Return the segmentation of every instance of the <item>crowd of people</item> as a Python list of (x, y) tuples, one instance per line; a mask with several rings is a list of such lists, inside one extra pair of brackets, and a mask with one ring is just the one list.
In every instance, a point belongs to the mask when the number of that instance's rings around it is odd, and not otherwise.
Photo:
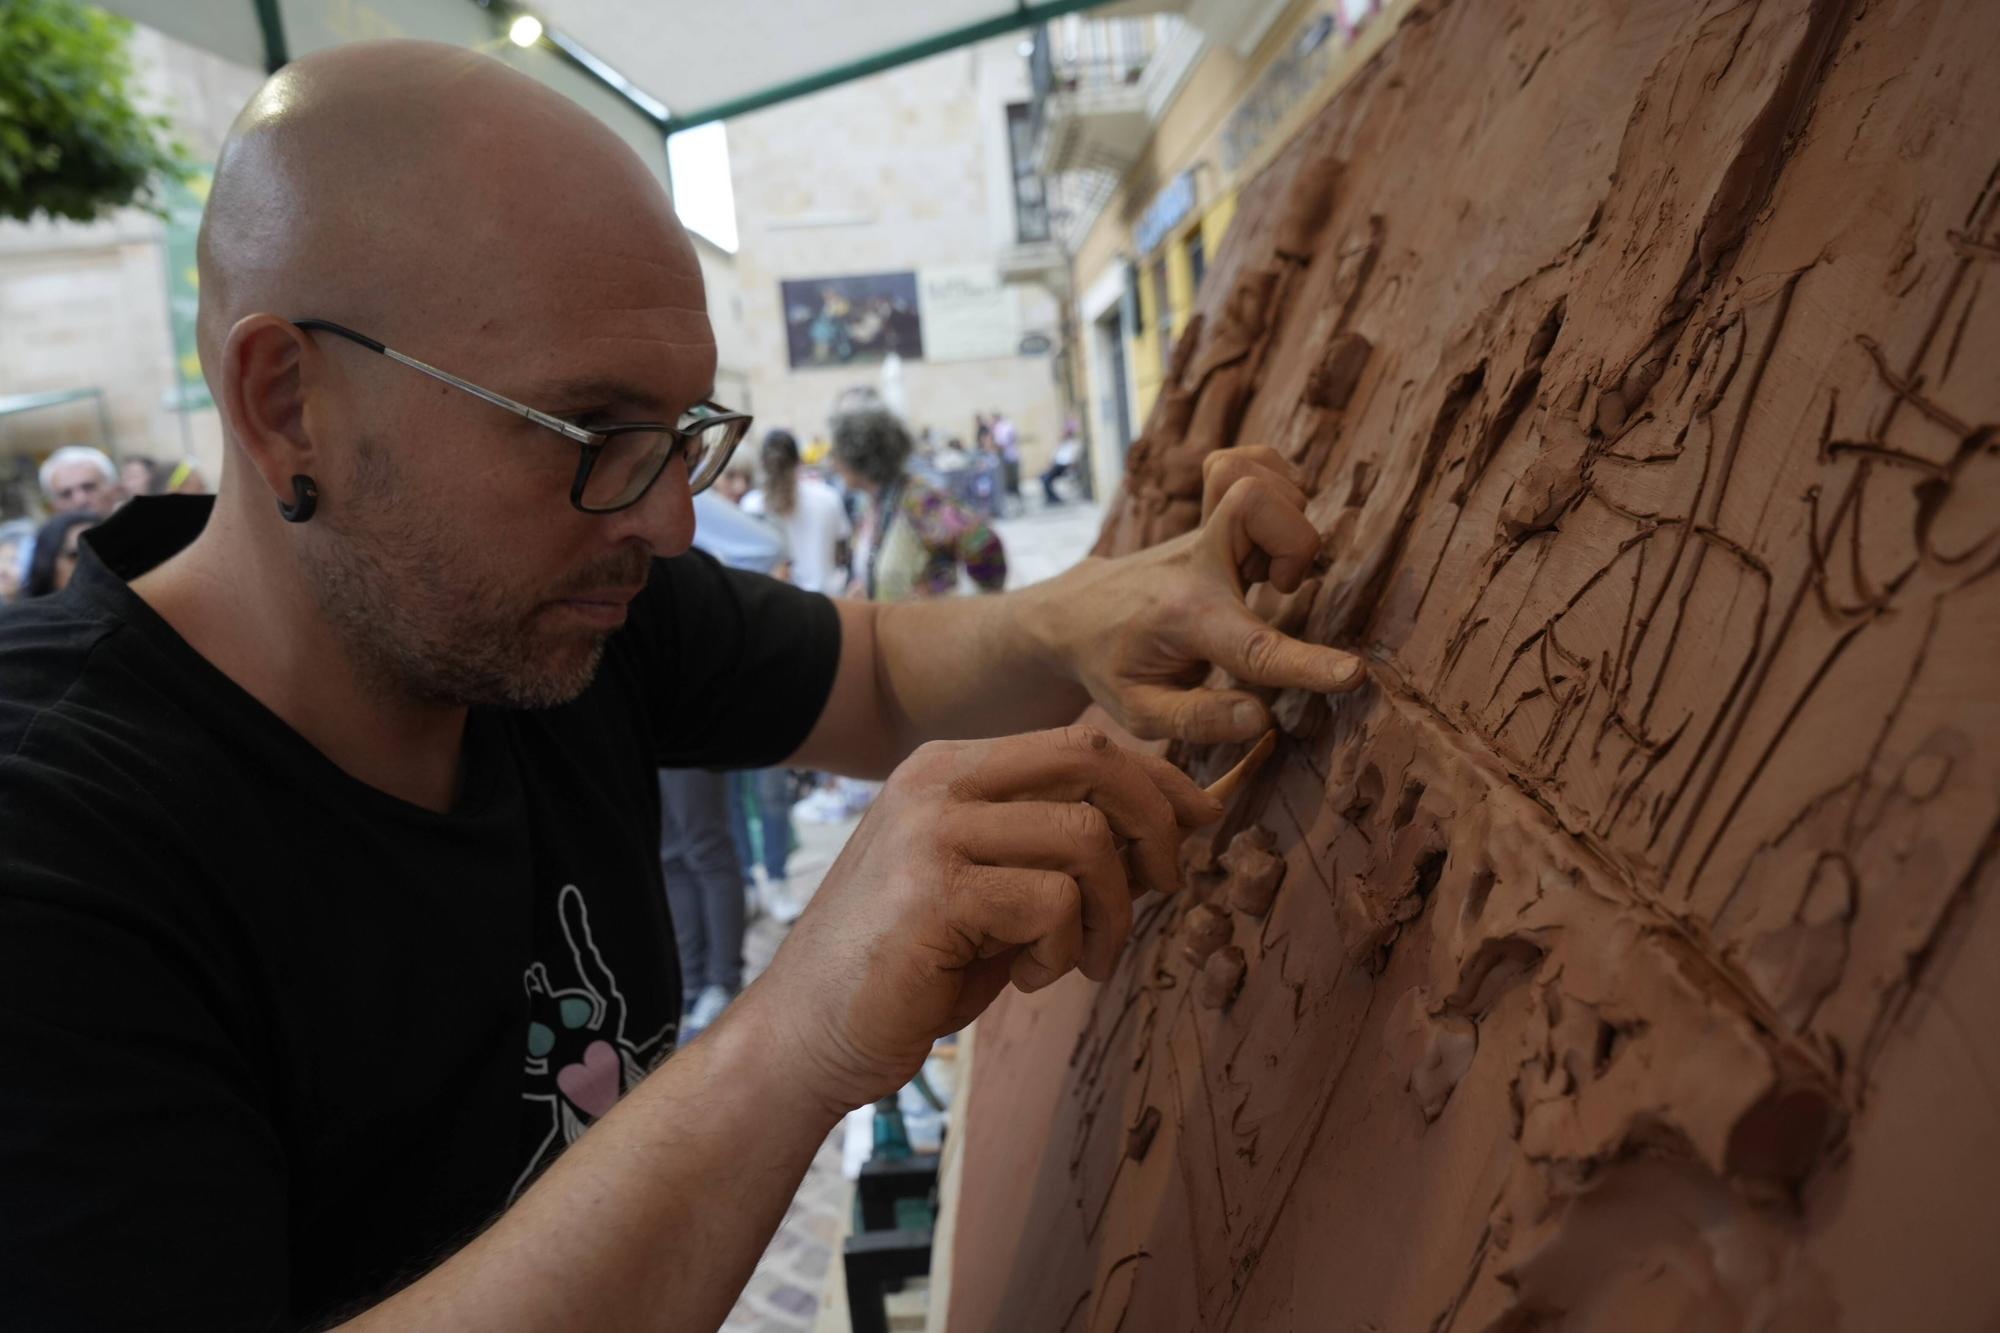
[[(769, 430), (755, 456), (737, 454), (712, 489), (695, 496), (696, 546), (727, 566), (776, 577), (807, 591), (888, 601), (953, 595), (967, 582), (980, 592), (998, 592), (1006, 582), (1005, 548), (982, 509), (961, 500), (895, 413), (865, 402), (835, 417), (830, 439), (802, 448), (793, 432)], [(710, 1026), (743, 987), (743, 936), (758, 912), (789, 925), (806, 907), (787, 871), (796, 842), (793, 807), (810, 801), (809, 817), (840, 819), (863, 810), (876, 784), (775, 768), (753, 771), (661, 770), (662, 860), (686, 981), (683, 1032), (689, 1036)], [(1001, 435), (984, 416), (978, 422), (998, 459), (997, 440), (1014, 440), (1011, 422)]]
[(54, 450), (39, 468), (38, 481), (47, 517), (0, 521), (0, 604), (53, 594), (66, 586), (75, 569), (81, 536), (133, 497), (158, 494), (206, 494), (206, 481), (193, 458), (167, 464), (142, 456), (130, 455), (116, 463), (100, 449), (83, 445), (68, 445)]
[[(988, 519), (1024, 513), (1028, 505), (1023, 495), (1020, 435), (1017, 425), (1001, 411), (976, 414), (971, 446), (959, 435), (942, 435), (928, 426), (914, 434), (910, 470), (965, 509)], [(1069, 498), (1056, 487), (1059, 482), (1081, 483), (1082, 448), (1075, 419), (1067, 419), (1049, 466), (1038, 476), (1044, 506), (1063, 505)]]

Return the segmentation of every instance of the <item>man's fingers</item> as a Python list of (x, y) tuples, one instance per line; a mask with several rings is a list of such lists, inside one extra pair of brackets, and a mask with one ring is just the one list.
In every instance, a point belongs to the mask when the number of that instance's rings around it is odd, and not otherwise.
[(1268, 560), (1268, 580), (1282, 592), (1293, 591), (1312, 570), (1320, 554), (1321, 536), (1301, 510), (1303, 501), (1287, 495), (1274, 480), (1261, 476), (1248, 476), (1233, 483), (1202, 530), (1204, 543), (1244, 582), (1259, 581)]
[(944, 835), (962, 856), (977, 866), (1059, 871), (1071, 877), (1078, 887), (1082, 946), (1080, 968), (1094, 980), (1106, 980), (1114, 969), (1132, 922), (1131, 891), (1109, 821), (1096, 807), (1075, 803), (1017, 801), (960, 805), (950, 811)]
[(1020, 946), (1009, 966), (1009, 975), (1023, 991), (1033, 991), (1059, 978), (1077, 964), (1083, 953), (1082, 889), (1076, 880), (1058, 871), (968, 864), (958, 872), (951, 906), (952, 926), (977, 940), (983, 957), (1002, 955), (1008, 947)]
[(987, 801), (1038, 800), (1087, 803), (1102, 811), (1114, 834), (1130, 843), (1132, 867), (1140, 882), (1137, 888), (1171, 893), (1179, 887), (1178, 845), (1180, 838), (1174, 807), (1127, 752), (1112, 744), (1102, 731), (1085, 725), (1012, 738), (975, 749), (977, 764), (962, 771), (953, 785), (964, 798)]
[(974, 962), (963, 969), (960, 995), (957, 1002), (933, 1034), (933, 1039), (960, 1030), (979, 1016), (1008, 984), (1016, 950), (1010, 946), (995, 956)]
[[(1268, 710), (1262, 701), (1247, 691), (1176, 688), (1156, 685), (1131, 686), (1124, 701), (1128, 715), (1127, 721), (1134, 734), (1149, 739), (1171, 738), (1197, 743), (1213, 743), (1247, 740), (1260, 735), (1270, 727)], [(1180, 818), (1183, 827), (1197, 827), (1218, 817), (1221, 809), (1203, 795), (1205, 803), (1198, 819)], [(1178, 817), (1184, 808), (1176, 806)]]
[(1235, 483), (1245, 477), (1256, 476), (1267, 480), (1302, 511), (1307, 499), (1296, 470), (1278, 451), (1267, 446), (1254, 445), (1214, 451), (1203, 460), (1203, 522), (1209, 518)]
[[(1365, 675), (1361, 660), (1351, 653), (1306, 643), (1276, 631), (1237, 603), (1200, 619), (1193, 627), (1193, 647), (1211, 662), (1245, 683), (1276, 688), (1301, 688), (1321, 693), (1341, 692), (1359, 687)], [(1261, 720), (1248, 729), (1234, 733), (1232, 739), (1250, 739), (1269, 723)]]

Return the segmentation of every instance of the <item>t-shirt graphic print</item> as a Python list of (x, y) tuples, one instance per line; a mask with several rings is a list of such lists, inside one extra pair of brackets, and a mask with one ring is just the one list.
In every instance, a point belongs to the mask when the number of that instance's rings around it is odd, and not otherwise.
[(523, 980), (529, 1002), (523, 1099), (546, 1109), (548, 1128), (509, 1192), (510, 1205), (551, 1161), (673, 1050), (678, 1025), (675, 1021), (641, 1038), (627, 1033), (628, 1007), (614, 975), (592, 936), (588, 906), (580, 889), (572, 883), (561, 888), (556, 906), (569, 957), (557, 961), (558, 975), (570, 984), (559, 986), (552, 982), (548, 963), (537, 960), (526, 969)]

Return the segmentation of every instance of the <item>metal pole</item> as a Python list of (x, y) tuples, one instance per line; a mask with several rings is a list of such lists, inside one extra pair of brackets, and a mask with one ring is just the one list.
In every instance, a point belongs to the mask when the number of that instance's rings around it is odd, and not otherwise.
[(267, 74), (274, 74), (288, 62), (288, 52), (279, 0), (252, 0), (263, 40)]
[(93, 388), (91, 392), (93, 397), (100, 430), (100, 440), (104, 451), (108, 454), (112, 452), (113, 445), (110, 420), (105, 396), (101, 388)]

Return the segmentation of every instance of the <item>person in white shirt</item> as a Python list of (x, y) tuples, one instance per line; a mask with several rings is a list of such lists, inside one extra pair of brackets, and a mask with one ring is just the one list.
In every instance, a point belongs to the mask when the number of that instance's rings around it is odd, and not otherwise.
[(1002, 476), (1006, 499), (1012, 502), (1014, 513), (1024, 512), (1025, 506), (1021, 491), (1021, 460), (1018, 429), (1015, 424), (997, 409), (991, 418), (990, 431), (992, 442), (1001, 462)]
[(840, 546), (851, 539), (851, 525), (838, 493), (825, 483), (801, 471), (799, 446), (790, 432), (774, 429), (766, 436), (760, 453), (766, 481), (762, 487), (747, 493), (742, 502), (743, 511), (768, 518), (785, 531), (790, 541), (792, 566), (791, 583), (805, 591), (832, 594), (842, 591)]
[[(741, 497), (742, 512), (763, 518), (784, 532), (790, 544), (789, 581), (803, 590), (833, 595), (846, 591), (846, 545), (852, 538), (852, 525), (839, 492), (802, 469), (799, 445), (792, 433), (779, 429), (767, 433), (759, 455), (765, 483)], [(749, 866), (747, 808), (754, 804), (762, 836), (763, 906), (779, 922), (790, 923), (802, 913), (805, 902), (793, 896), (786, 870), (791, 840), (791, 778), (783, 768), (731, 776), (732, 813)]]
[(1073, 418), (1066, 420), (1063, 434), (1054, 452), (1050, 466), (1040, 474), (1046, 505), (1053, 506), (1063, 504), (1063, 498), (1055, 488), (1055, 482), (1063, 478), (1078, 476), (1077, 467), (1082, 455), (1082, 446), (1077, 434), (1077, 422)]

